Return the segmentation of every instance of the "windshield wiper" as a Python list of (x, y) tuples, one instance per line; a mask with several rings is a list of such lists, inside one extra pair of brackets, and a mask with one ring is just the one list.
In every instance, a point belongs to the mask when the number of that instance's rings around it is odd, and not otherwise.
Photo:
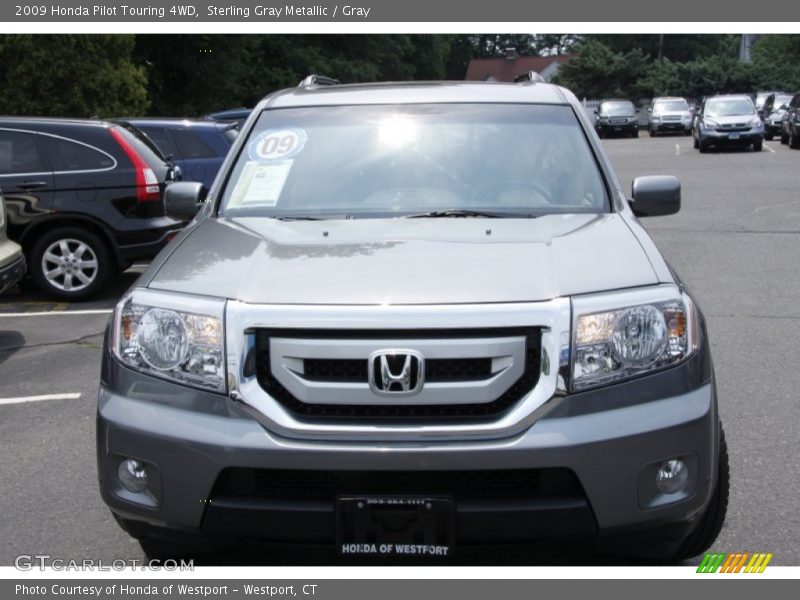
[(540, 215), (511, 212), (485, 211), (466, 209), (448, 209), (446, 210), (439, 210), (413, 214), (403, 216), (402, 218), (448, 218), (467, 217), (490, 218), (535, 218)]

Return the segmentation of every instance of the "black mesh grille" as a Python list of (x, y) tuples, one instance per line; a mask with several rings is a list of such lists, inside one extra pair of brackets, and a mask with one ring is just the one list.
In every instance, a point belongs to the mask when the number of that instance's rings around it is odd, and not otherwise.
[[(428, 359), (425, 363), (425, 381), (430, 382), (476, 381), (488, 379), (491, 375), (491, 358), (462, 358), (460, 359)], [(304, 359), (304, 378), (314, 381), (349, 382), (367, 383), (368, 379), (367, 367), (369, 362), (365, 359)]]
[(447, 495), (459, 500), (491, 500), (575, 496), (584, 494), (576, 475), (571, 470), (562, 468), (458, 471), (318, 471), (230, 468), (223, 471), (217, 480), (211, 497), (236, 497), (308, 501), (333, 501), (337, 495)]
[[(467, 330), (459, 332), (381, 331), (362, 332), (352, 331), (303, 332), (260, 330), (256, 331), (256, 375), (262, 389), (283, 406), (298, 420), (312, 422), (336, 420), (365, 422), (390, 420), (395, 422), (423, 420), (427, 423), (445, 422), (449, 424), (461, 421), (474, 422), (494, 420), (512, 407), (533, 389), (538, 381), (540, 370), (540, 331), (534, 328), (524, 329)], [(452, 340), (462, 337), (472, 339), (479, 337), (526, 336), (525, 368), (523, 374), (507, 391), (494, 401), (480, 404), (404, 405), (377, 404), (373, 405), (323, 404), (304, 403), (296, 399), (272, 374), (270, 366), (270, 337), (304, 337), (320, 339), (326, 336), (330, 339), (352, 338), (407, 339), (437, 337)], [(437, 376), (455, 375), (460, 372), (451, 365), (435, 366)], [(319, 365), (317, 373), (334, 371), (331, 364)], [(479, 370), (482, 366), (475, 364), (464, 368), (462, 372)], [(344, 370), (350, 377), (354, 373), (351, 365)]]

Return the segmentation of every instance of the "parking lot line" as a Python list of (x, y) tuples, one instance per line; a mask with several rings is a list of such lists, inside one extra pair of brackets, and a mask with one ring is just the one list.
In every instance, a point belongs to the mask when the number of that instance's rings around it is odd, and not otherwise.
[(81, 393), (64, 393), (60, 394), (53, 394), (33, 396), (8, 398), (0, 398), (0, 405), (32, 402), (52, 400), (60, 400), (77, 399), (81, 397)]
[(769, 152), (774, 153), (776, 152), (769, 144), (765, 143), (764, 142), (764, 146)]
[(680, 144), (676, 143), (675, 146), (676, 157), (680, 155)]
[(18, 318), (23, 317), (46, 316), (61, 315), (90, 315), (111, 314), (114, 309), (94, 309), (90, 310), (58, 311), (21, 312), (13, 313), (0, 313), (0, 317), (14, 317)]

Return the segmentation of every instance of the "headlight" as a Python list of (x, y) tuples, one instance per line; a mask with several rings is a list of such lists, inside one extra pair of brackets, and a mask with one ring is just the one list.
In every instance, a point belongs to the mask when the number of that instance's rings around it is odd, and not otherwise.
[(719, 127), (719, 126), (717, 122), (710, 119), (704, 119), (702, 122), (702, 127), (705, 129), (715, 129)]
[(683, 115), (682, 114), (681, 120), (685, 122), (691, 121), (691, 114), (687, 113)]
[(763, 122), (762, 122), (760, 117), (756, 117), (749, 122), (749, 127), (753, 128), (759, 128), (763, 126)]
[(652, 115), (650, 119), (651, 122), (655, 123), (659, 123), (661, 119), (661, 117), (656, 115)]
[(697, 319), (694, 305), (688, 295), (681, 293), (675, 286), (658, 286), (660, 287), (629, 292), (578, 297), (573, 299), (574, 318), (571, 375), (572, 390), (578, 390), (619, 381), (673, 365), (685, 359), (697, 348)]
[(143, 289), (136, 289), (119, 302), (115, 311), (113, 352), (124, 365), (145, 373), (191, 386), (218, 392), (225, 392), (225, 363), (223, 317), (225, 301), (159, 292)]

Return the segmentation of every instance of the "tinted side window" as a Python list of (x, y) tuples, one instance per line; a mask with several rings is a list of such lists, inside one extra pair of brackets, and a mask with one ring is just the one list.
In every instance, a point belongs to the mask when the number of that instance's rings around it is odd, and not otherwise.
[(167, 131), (162, 128), (157, 128), (139, 127), (146, 134), (165, 156), (169, 156), (178, 157), (178, 153)]
[(95, 149), (82, 144), (62, 139), (42, 135), (42, 139), (44, 143), (54, 171), (58, 172), (65, 171), (84, 171), (109, 169), (115, 166), (114, 160), (109, 156)]
[(37, 147), (35, 134), (20, 132), (0, 130), (0, 174), (33, 173), (48, 171)]
[(211, 158), (217, 156), (216, 152), (205, 143), (197, 134), (190, 130), (186, 129), (171, 130), (182, 157), (186, 159)]

